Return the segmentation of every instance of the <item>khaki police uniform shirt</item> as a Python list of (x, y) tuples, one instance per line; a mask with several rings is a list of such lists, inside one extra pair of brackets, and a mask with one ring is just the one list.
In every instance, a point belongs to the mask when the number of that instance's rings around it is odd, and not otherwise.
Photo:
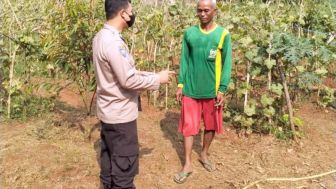
[(133, 58), (130, 54), (127, 46), (123, 40), (120, 33), (112, 26), (105, 24), (103, 28), (95, 35), (93, 42), (93, 60), (95, 68), (97, 87), (97, 115), (100, 120), (106, 123), (114, 124), (119, 123), (124, 123), (132, 121), (136, 119), (138, 115), (138, 93), (137, 91), (145, 89), (158, 90), (160, 83), (160, 79), (158, 75), (150, 72), (140, 72), (136, 70)]

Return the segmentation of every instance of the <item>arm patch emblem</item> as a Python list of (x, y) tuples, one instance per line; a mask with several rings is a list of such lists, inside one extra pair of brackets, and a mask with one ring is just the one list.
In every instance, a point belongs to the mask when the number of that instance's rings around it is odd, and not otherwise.
[(125, 58), (126, 58), (128, 53), (126, 48), (122, 46), (120, 46), (119, 49), (119, 53)]

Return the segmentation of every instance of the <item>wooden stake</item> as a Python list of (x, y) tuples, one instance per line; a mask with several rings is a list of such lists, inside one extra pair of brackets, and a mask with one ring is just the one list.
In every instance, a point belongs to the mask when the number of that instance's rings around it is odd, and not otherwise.
[[(272, 78), (272, 70), (271, 68), (268, 72), (268, 90), (272, 89), (271, 88)], [(270, 50), (272, 47), (272, 43), (271, 43), (273, 38), (273, 34), (271, 32), (270, 36), (269, 47)], [(268, 53), (268, 59), (270, 62), (271, 58), (271, 54), (269, 53)]]
[[(155, 66), (156, 60), (157, 46), (159, 41), (157, 41), (156, 43), (155, 41), (154, 52), (153, 57), (154, 61), (153, 59), (154, 65), (154, 73), (155, 71)], [(153, 94), (154, 94), (153, 99), (154, 107), (156, 107), (156, 103), (158, 96), (159, 92), (158, 91), (154, 91)]]
[[(165, 111), (169, 110), (168, 109), (168, 91), (169, 93), (168, 88), (168, 84), (166, 84), (166, 88), (165, 99)], [(172, 52), (172, 48), (174, 40), (173, 37), (170, 44), (169, 50), (170, 54)], [(171, 69), (170, 68), (170, 63), (168, 60), (167, 70)], [(170, 60), (173, 61), (173, 60), (174, 59)]]
[(132, 36), (131, 40), (132, 39), (131, 47), (130, 52), (133, 56), (133, 51), (135, 44), (136, 40), (136, 36), (133, 32)]
[(247, 71), (246, 76), (247, 74), (246, 84), (247, 88), (245, 93), (244, 102), (244, 109), (246, 108), (248, 100), (248, 93), (249, 89), (248, 88), (250, 80), (250, 72), (249, 74), (250, 70), (250, 65), (251, 67), (250, 63), (251, 65), (250, 61), (247, 62), (247, 66), (246, 73)]

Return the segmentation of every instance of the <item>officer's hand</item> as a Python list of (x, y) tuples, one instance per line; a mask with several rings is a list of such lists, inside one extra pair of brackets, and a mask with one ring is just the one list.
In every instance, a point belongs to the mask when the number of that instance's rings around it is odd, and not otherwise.
[(158, 74), (160, 78), (160, 83), (163, 84), (168, 83), (171, 75), (174, 75), (175, 73), (174, 71), (164, 70), (158, 73)]
[(176, 94), (176, 100), (179, 102), (181, 102), (182, 98), (182, 88), (178, 87)]

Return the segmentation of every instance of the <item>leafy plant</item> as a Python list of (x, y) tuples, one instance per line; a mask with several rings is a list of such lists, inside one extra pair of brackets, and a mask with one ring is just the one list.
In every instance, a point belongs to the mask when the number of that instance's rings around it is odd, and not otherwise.
[[(331, 78), (335, 76), (336, 46), (335, 33), (336, 26), (335, 11), (336, 4), (332, 1), (322, 1), (317, 4), (315, 0), (295, 1), (282, 0), (274, 1), (242, 1), (218, 2), (218, 13), (216, 22), (230, 31), (233, 43), (234, 63), (232, 82), (229, 87), (228, 96), (235, 106), (228, 104), (225, 113), (225, 120), (248, 133), (254, 132), (271, 133), (280, 138), (287, 139), (300, 134), (292, 129), (291, 124), (299, 130), (304, 123), (297, 117), (288, 112), (288, 98), (294, 107), (303, 95), (319, 94), (319, 104), (325, 107), (335, 100), (335, 90), (322, 86), (324, 78)], [(49, 80), (69, 80), (76, 83), (79, 92), (83, 98), (83, 103), (87, 104), (84, 97), (89, 90), (94, 90), (95, 82), (91, 58), (93, 37), (105, 21), (103, 3), (99, 1), (80, 0), (58, 1), (59, 0), (45, 1), (38, 0), (29, 2), (19, 0), (14, 2), (8, 1), (0, 5), (3, 24), (0, 30), (0, 114), (12, 113), (10, 118), (36, 116), (53, 109), (54, 100), (61, 89), (57, 83)], [(136, 0), (131, 2), (138, 15), (135, 26), (123, 33), (139, 70), (156, 71), (169, 68), (178, 72), (181, 38), (185, 29), (189, 26), (199, 24), (195, 14), (195, 5), (179, 1), (174, 3), (144, 4), (140, 0)], [(174, 99), (176, 83), (160, 87), (159, 91), (148, 94), (149, 100), (158, 107), (166, 109), (177, 105)], [(39, 96), (37, 90), (44, 88), (50, 95), (43, 97)]]
[(335, 89), (327, 87), (325, 87), (321, 90), (320, 94), (320, 98), (318, 102), (318, 104), (325, 108), (326, 107), (335, 101), (336, 99), (335, 95), (336, 91)]

